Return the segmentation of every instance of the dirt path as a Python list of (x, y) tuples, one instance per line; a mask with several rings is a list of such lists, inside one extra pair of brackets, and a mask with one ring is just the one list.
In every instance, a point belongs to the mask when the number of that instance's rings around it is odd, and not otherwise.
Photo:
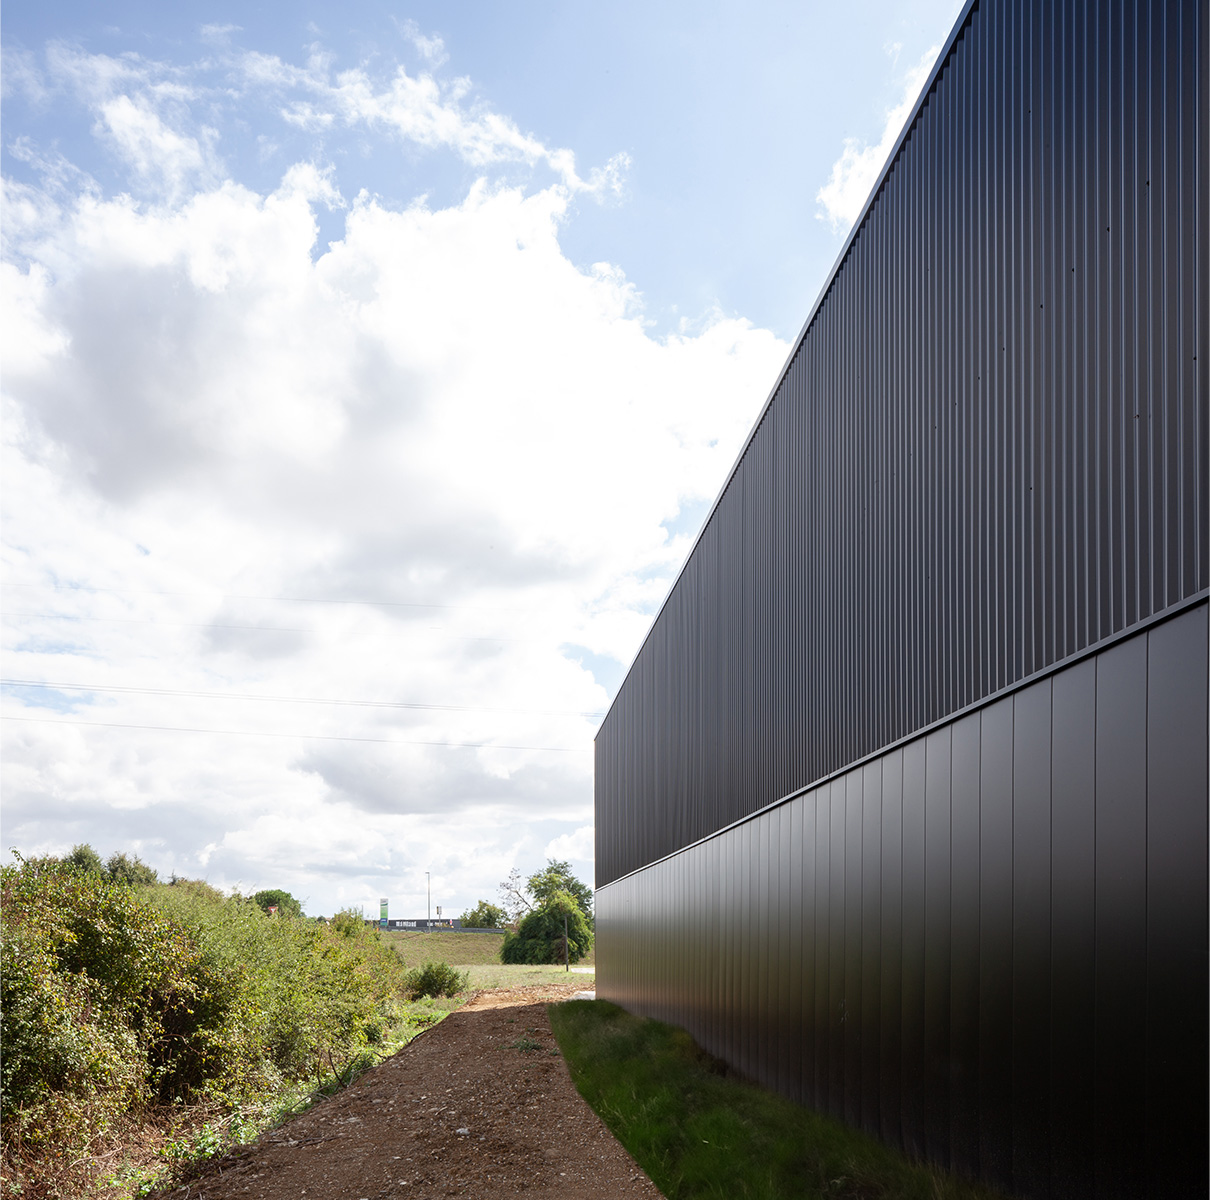
[(568, 998), (583, 983), (482, 993), (348, 1088), (298, 1118), (215, 1163), (204, 1177), (164, 1195), (175, 1200), (384, 1200), (398, 1198), (527, 1196), (582, 1200), (623, 1200), (630, 1197), (658, 1200), (660, 1193), (577, 1093), (553, 1037), (546, 1013), (546, 1001)]

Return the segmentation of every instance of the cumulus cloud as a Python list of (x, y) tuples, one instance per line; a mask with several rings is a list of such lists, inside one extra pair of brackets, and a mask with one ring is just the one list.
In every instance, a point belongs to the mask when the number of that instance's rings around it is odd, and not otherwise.
[(900, 101), (887, 111), (881, 137), (877, 144), (868, 144), (856, 138), (845, 138), (841, 155), (834, 163), (827, 183), (820, 188), (816, 195), (818, 219), (828, 221), (835, 233), (847, 232), (859, 215), (908, 118), (914, 110), (920, 92), (936, 61), (941, 46), (933, 45), (907, 74)]
[[(579, 184), (573, 163), (447, 87), (394, 75), (386, 88), (315, 65), (263, 64), (340, 121), (449, 146), (484, 170), (465, 194), (445, 207), (344, 191), (323, 160), (298, 160), (268, 189), (230, 178), (216, 153), (222, 137), (190, 114), (184, 73), (130, 59), (101, 63), (67, 55), (98, 142), (122, 146), (131, 186), (112, 193), (60, 162), (39, 183), (7, 181), (3, 305), (5, 672), (4, 758), (7, 843), (35, 853), (90, 839), (103, 851), (130, 847), (157, 866), (231, 886), (279, 885), (311, 898), (312, 911), (420, 896), (426, 869), (451, 907), (490, 894), (515, 862), (532, 870), (545, 855), (591, 860), (592, 736), (610, 697), (587, 662), (628, 663), (689, 542), (666, 528), (680, 510), (713, 496), (782, 361), (787, 346), (744, 321), (713, 314), (692, 330), (655, 338), (642, 319), (641, 297), (616, 264), (580, 270), (561, 251), (560, 232)], [(555, 171), (526, 182), (490, 170), (519, 162)], [(339, 226), (321, 247), (320, 214)]]
[(594, 856), (594, 826), (585, 825), (568, 834), (563, 834), (549, 842), (544, 852), (548, 859), (579, 861), (591, 861)]

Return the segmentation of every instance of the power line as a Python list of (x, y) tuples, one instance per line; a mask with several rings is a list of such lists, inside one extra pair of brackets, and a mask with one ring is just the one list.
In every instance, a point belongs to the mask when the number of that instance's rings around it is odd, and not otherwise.
[(446, 705), (415, 702), (397, 702), (345, 699), (266, 695), (249, 693), (167, 689), (112, 685), (90, 685), (7, 678), (2, 678), (0, 686), (28, 687), (52, 690), (224, 699), (394, 709), (459, 712), (485, 712), (503, 714), (546, 715), (601, 717), (605, 714), (600, 711), (566, 710), (548, 710), (478, 706)]
[[(241, 599), (299, 603), (454, 610), (474, 606), (419, 602), (407, 602), (383, 600), (345, 599), (229, 593), (219, 593), (222, 599)], [(3, 588), (39, 589), (46, 588), (61, 591), (123, 595), (149, 595), (200, 598), (209, 597), (209, 593), (144, 589), (126, 589), (104, 588), (82, 585), (43, 583), (32, 584), (6, 583)]]
[[(208, 622), (187, 622), (169, 621), (142, 617), (130, 618), (83, 616), (73, 614), (16, 612), (0, 612), (0, 617), (8, 617), (98, 623), (116, 623), (150, 625), (166, 627), (237, 630), (263, 632), (290, 632), (313, 633), (322, 632), (314, 627), (283, 627), (260, 625), (239, 625)], [(503, 644), (512, 643), (515, 639), (474, 635), (448, 634), (446, 636), (452, 640), (488, 642)], [(444, 632), (445, 626), (412, 626), (407, 632), (419, 630)]]
[(33, 718), (0, 714), (0, 720), (49, 725), (62, 725), (203, 734), (367, 743), (426, 746), (448, 748), (501, 749), (577, 753), (585, 747), (562, 747), (481, 742), (477, 743), (363, 737), (263, 731), (210, 729), (193, 727), (172, 727), (111, 722), (85, 721), (70, 719)]
[(259, 625), (239, 625), (204, 622), (186, 622), (164, 621), (153, 618), (129, 618), (82, 616), (71, 614), (15, 612), (10, 610), (0, 613), (2, 617), (17, 617), (29, 619), (63, 620), (68, 621), (99, 623), (149, 624), (173, 627), (211, 629), (223, 629), (253, 631), (296, 632), (308, 633), (317, 632), (311, 627), (283, 627)]

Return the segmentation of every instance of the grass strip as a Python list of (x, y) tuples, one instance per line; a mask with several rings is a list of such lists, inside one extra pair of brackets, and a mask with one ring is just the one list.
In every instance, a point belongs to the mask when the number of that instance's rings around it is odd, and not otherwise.
[(594, 975), (583, 972), (565, 972), (563, 966), (539, 965), (505, 965), (496, 964), (476, 964), (458, 967), (467, 971), (469, 978), (469, 987), (473, 989), (516, 988), (568, 983), (590, 990), (594, 984)]
[[(461, 967), (476, 965), (499, 966), (504, 930), (483, 933), (443, 930), (428, 932), (408, 930), (391, 930), (382, 934), (382, 940), (393, 948), (410, 967), (428, 961), (442, 961)], [(576, 965), (593, 967), (596, 956), (591, 952)]]
[(728, 1076), (724, 1066), (704, 1052), (683, 1029), (637, 1017), (606, 1001), (572, 1001), (549, 1006), (550, 1022), (579, 1092), (669, 1200), (769, 1200), (819, 1198), (836, 1200), (992, 1200), (1001, 1194), (926, 1164), (911, 1161), (872, 1138), (755, 1085)]

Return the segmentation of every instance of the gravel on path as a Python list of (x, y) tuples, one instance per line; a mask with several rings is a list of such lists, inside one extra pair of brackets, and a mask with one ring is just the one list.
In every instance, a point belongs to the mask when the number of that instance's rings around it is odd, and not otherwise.
[(549, 1025), (545, 1003), (569, 998), (581, 985), (561, 985), (483, 992), (347, 1088), (298, 1117), (214, 1162), (202, 1176), (162, 1196), (164, 1200), (383, 1200), (456, 1196), (483, 1198), (522, 1196), (570, 1200), (658, 1200), (661, 1194), (576, 1091)]

